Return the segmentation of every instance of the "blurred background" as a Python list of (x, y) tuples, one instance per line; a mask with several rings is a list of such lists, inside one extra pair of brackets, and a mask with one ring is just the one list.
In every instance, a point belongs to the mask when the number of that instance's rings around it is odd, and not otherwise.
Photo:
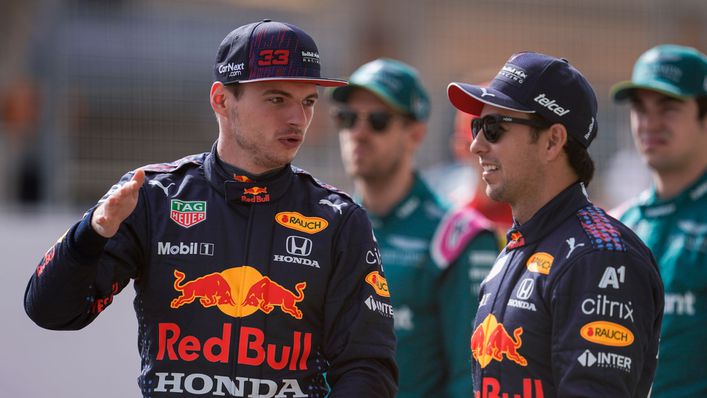
[[(612, 105), (607, 94), (612, 84), (629, 78), (634, 60), (647, 49), (659, 43), (677, 43), (707, 50), (707, 3), (703, 0), (344, 0), (3, 0), (0, 4), (0, 250), (4, 259), (4, 288), (0, 290), (0, 314), (6, 323), (0, 330), (3, 358), (0, 362), (0, 388), (7, 397), (124, 397), (140, 395), (135, 380), (139, 373), (136, 320), (132, 310), (132, 286), (127, 287), (107, 313), (81, 332), (50, 332), (35, 327), (22, 310), (22, 297), (27, 279), (46, 249), (127, 171), (149, 163), (171, 161), (193, 153), (208, 151), (218, 132), (208, 99), (216, 48), (224, 36), (237, 26), (265, 18), (295, 23), (313, 36), (319, 47), (325, 75), (343, 78), (363, 63), (380, 56), (396, 58), (417, 67), (433, 101), (430, 129), (416, 162), (441, 193), (455, 200), (471, 191), (477, 180), (454, 162), (449, 146), (455, 112), (446, 97), (446, 85), (452, 81), (479, 83), (490, 80), (514, 51), (532, 50), (566, 58), (589, 78), (599, 98), (599, 134), (590, 151), (598, 167), (589, 191), (594, 202), (610, 209), (646, 188), (650, 182), (630, 139), (627, 107)], [(323, 180), (350, 192), (351, 185), (341, 166), (337, 135), (328, 116), (328, 100), (320, 101), (307, 140), (294, 163)]]

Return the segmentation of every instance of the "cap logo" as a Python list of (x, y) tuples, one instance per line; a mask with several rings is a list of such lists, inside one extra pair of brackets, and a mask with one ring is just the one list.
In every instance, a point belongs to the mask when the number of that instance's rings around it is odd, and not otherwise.
[(651, 67), (653, 73), (671, 81), (675, 82), (679, 82), (681, 80), (683, 72), (678, 66), (665, 64), (656, 64)]
[(525, 80), (528, 76), (526, 72), (521, 68), (511, 64), (506, 63), (503, 67), (498, 73), (497, 78), (501, 78), (506, 81), (519, 84), (523, 84)]
[(482, 94), (482, 98), (487, 96), (491, 97), (495, 97), (495, 94), (491, 93), (488, 93), (486, 88), (482, 87), (481, 86)]
[(314, 63), (319, 64), (320, 62), (320, 57), (318, 53), (317, 52), (309, 51), (301, 51), (302, 58), (304, 63)]
[(259, 52), (258, 66), (266, 66), (285, 65), (289, 65), (289, 55), (290, 51), (286, 49), (273, 50), (271, 49), (264, 49)]
[(592, 132), (594, 125), (595, 121), (594, 117), (592, 117), (587, 132), (584, 136), (584, 138), (588, 140)]
[(227, 63), (229, 64), (219, 66), (218, 71), (221, 75), (222, 74), (229, 72), (229, 77), (238, 76), (242, 75), (241, 74), (245, 69), (245, 64), (243, 63)]
[(541, 94), (534, 98), (534, 101), (538, 103), (542, 106), (546, 108), (559, 116), (563, 116), (570, 112), (570, 110), (563, 107), (556, 103), (556, 101), (551, 99), (547, 98), (545, 94), (541, 92)]

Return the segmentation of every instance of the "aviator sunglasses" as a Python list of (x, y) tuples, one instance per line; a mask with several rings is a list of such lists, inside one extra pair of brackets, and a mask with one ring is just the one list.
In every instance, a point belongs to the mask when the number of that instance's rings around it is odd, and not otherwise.
[(490, 114), (480, 118), (476, 118), (471, 120), (472, 138), (476, 138), (480, 130), (483, 130), (484, 138), (490, 143), (494, 143), (498, 141), (507, 130), (503, 128), (502, 123), (512, 123), (525, 125), (541, 129), (546, 129), (551, 125), (545, 122), (532, 119), (516, 118), (510, 116), (495, 114)]
[(394, 115), (392, 113), (381, 111), (366, 113), (365, 112), (359, 113), (349, 109), (333, 109), (332, 115), (340, 129), (349, 129), (354, 127), (361, 115), (367, 116), (366, 119), (373, 132), (380, 133), (384, 132), (388, 127)]

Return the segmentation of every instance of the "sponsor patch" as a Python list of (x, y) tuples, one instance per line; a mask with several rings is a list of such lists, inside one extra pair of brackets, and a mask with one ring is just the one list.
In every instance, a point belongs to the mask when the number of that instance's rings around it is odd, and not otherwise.
[(580, 336), (586, 340), (598, 344), (608, 346), (621, 347), (630, 346), (634, 340), (634, 335), (630, 330), (623, 326), (612, 322), (604, 321), (595, 321), (584, 325), (580, 330)]
[(171, 199), (171, 206), (170, 217), (174, 222), (183, 227), (188, 228), (206, 220), (206, 209), (207, 201), (184, 201), (176, 199)]
[(241, 266), (201, 276), (195, 279), (185, 281), (186, 277), (185, 273), (175, 269), (173, 287), (180, 295), (171, 301), (170, 307), (174, 309), (197, 302), (205, 308), (216, 307), (223, 313), (236, 318), (249, 316), (257, 311), (261, 311), (269, 315), (276, 307), (283, 313), (297, 319), (302, 319), (303, 314), (298, 305), (305, 297), (304, 291), (307, 285), (305, 281), (297, 283), (292, 290), (263, 275), (255, 268), (248, 266)]
[(305, 216), (297, 212), (281, 212), (276, 214), (275, 219), (277, 223), (287, 228), (310, 234), (315, 234), (322, 231), (328, 227), (328, 221), (320, 217), (311, 217)]
[(365, 280), (368, 284), (372, 286), (377, 294), (384, 297), (390, 297), (388, 286), (386, 279), (377, 271), (374, 271), (366, 275)]
[(521, 336), (523, 332), (523, 327), (518, 327), (513, 331), (513, 335), (509, 334), (502, 323), (499, 323), (493, 314), (488, 314), (484, 320), (477, 326), (472, 335), (470, 344), (473, 357), (483, 369), (493, 360), (500, 362), (506, 359), (512, 361), (521, 366), (527, 366), (527, 360), (517, 351), (522, 345)]
[(618, 369), (630, 373), (632, 360), (630, 357), (608, 352), (593, 352), (587, 349), (577, 358), (578, 362), (585, 367), (598, 367)]
[(370, 310), (376, 312), (382, 316), (390, 318), (394, 318), (394, 313), (392, 305), (375, 299), (373, 296), (369, 296), (364, 302), (369, 309)]
[(544, 275), (548, 275), (554, 260), (554, 258), (551, 254), (544, 252), (538, 252), (531, 255), (526, 264), (528, 271), (533, 272), (539, 273)]

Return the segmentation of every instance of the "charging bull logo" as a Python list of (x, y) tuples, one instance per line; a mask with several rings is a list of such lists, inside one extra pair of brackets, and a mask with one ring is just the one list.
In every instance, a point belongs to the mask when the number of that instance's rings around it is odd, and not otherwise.
[(477, 361), (483, 369), (493, 360), (501, 362), (504, 354), (508, 359), (522, 366), (527, 366), (527, 360), (517, 352), (522, 345), (521, 336), (523, 332), (523, 328), (519, 327), (514, 330), (513, 337), (508, 333), (502, 324), (497, 322), (497, 320), (493, 314), (489, 314), (484, 320), (475, 330), (471, 338), (470, 344), (473, 357)]
[(268, 315), (273, 310), (274, 306), (279, 306), (282, 311), (298, 319), (302, 319), (302, 313), (296, 305), (297, 302), (301, 302), (304, 298), (303, 290), (306, 288), (306, 282), (301, 282), (295, 285), (297, 296), (279, 284), (273, 281), (268, 277), (264, 277), (251, 287), (241, 305), (256, 306)]
[(263, 275), (255, 268), (248, 266), (241, 266), (206, 275), (184, 283), (185, 274), (178, 270), (174, 271), (175, 280), (173, 286), (180, 295), (171, 301), (170, 308), (177, 309), (187, 304), (197, 301), (205, 308), (216, 307), (225, 314), (234, 317), (244, 317), (252, 314), (259, 310), (267, 314), (271, 313), (275, 307), (279, 307), (283, 313), (287, 314), (297, 319), (302, 319), (303, 314), (297, 304), (303, 301), (305, 297), (306, 282), (300, 282), (295, 285), (296, 294), (268, 277)]
[(232, 298), (229, 283), (218, 273), (213, 273), (182, 284), (185, 278), (185, 274), (175, 269), (174, 274), (175, 277), (174, 288), (182, 294), (171, 302), (170, 307), (175, 309), (192, 302), (199, 298), (200, 304), (207, 308), (219, 304), (227, 304), (234, 305), (235, 303)]

